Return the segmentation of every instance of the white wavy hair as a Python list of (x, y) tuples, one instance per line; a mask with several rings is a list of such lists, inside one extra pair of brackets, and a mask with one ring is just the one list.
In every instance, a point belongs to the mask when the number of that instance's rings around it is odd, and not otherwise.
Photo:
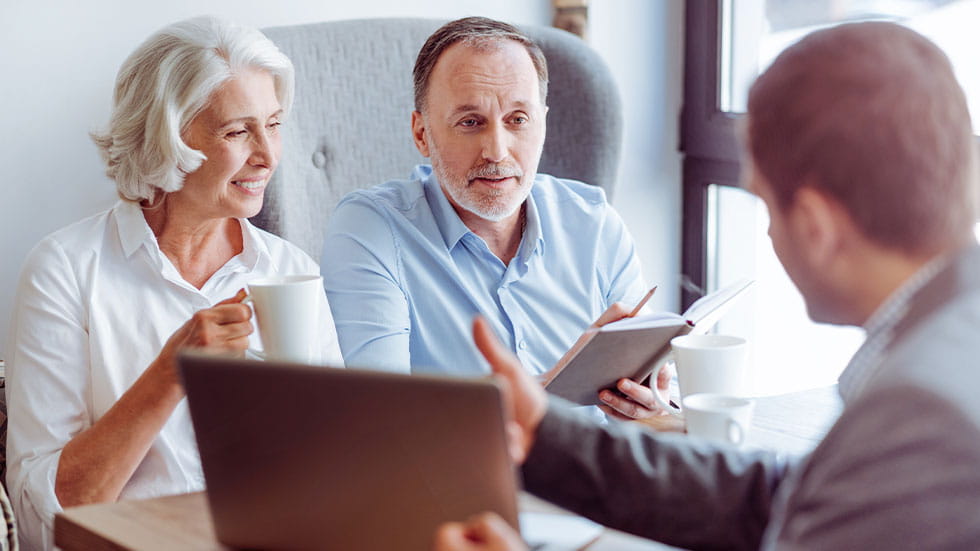
[(106, 164), (106, 174), (115, 181), (120, 197), (131, 201), (152, 200), (158, 191), (173, 192), (182, 188), (185, 176), (199, 168), (206, 158), (202, 153), (189, 147), (181, 137), (191, 122), (206, 106), (212, 94), (226, 81), (248, 68), (265, 69), (273, 78), (277, 98), (285, 113), (291, 108), (294, 90), (294, 70), (291, 62), (261, 31), (205, 15), (177, 22), (158, 31), (141, 44), (124, 62), (117, 76), (111, 117), (107, 133), (91, 133)]

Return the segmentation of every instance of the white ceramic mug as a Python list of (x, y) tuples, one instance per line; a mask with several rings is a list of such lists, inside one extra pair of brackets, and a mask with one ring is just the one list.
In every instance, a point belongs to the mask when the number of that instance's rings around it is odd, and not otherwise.
[(752, 400), (719, 394), (707, 393), (690, 394), (682, 400), (685, 414), (685, 421), (688, 434), (710, 440), (739, 446), (743, 444), (747, 438), (754, 406)]
[(320, 295), (323, 291), (321, 275), (289, 275), (258, 279), (248, 284), (249, 299), (254, 308), (258, 327), (258, 334), (265, 352), (249, 351), (263, 358), (309, 363), (313, 360), (318, 340)]
[[(746, 340), (740, 337), (724, 335), (689, 334), (673, 338), (671, 342), (674, 363), (676, 368), (681, 399), (693, 394), (706, 392), (733, 395), (740, 394), (743, 375), (745, 368)], [(656, 390), (653, 395), (660, 406), (673, 415), (680, 416), (681, 410), (666, 402)], [(665, 369), (666, 363), (651, 375), (651, 381), (656, 381), (660, 370)]]

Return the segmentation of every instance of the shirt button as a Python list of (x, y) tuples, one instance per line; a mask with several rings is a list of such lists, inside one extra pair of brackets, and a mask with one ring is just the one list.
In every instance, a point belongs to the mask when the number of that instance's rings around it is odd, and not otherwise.
[(312, 157), (312, 161), (315, 167), (319, 168), (323, 168), (326, 163), (326, 154), (321, 151), (316, 151)]
[(521, 340), (518, 345), (518, 348), (522, 350), (524, 350), (527, 348), (527, 344), (525, 340)]

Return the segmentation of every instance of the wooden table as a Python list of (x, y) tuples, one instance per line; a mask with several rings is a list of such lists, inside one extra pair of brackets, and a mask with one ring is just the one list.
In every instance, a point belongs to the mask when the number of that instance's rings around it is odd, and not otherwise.
[[(84, 506), (67, 509), (55, 518), (55, 543), (64, 551), (167, 551), (175, 549), (190, 551), (216, 551), (229, 549), (216, 541), (204, 492), (151, 499)], [(769, 448), (792, 453), (805, 453), (816, 445), (840, 413), (841, 405), (835, 386), (796, 393), (756, 399), (753, 427), (747, 442), (748, 446)], [(598, 538), (583, 548), (588, 551), (662, 551), (674, 548), (608, 529), (601, 532)], [(521, 510), (559, 510), (529, 496), (521, 496)]]
[[(820, 441), (838, 417), (842, 409), (842, 405), (836, 385), (809, 390), (773, 396), (751, 398), (755, 404), (751, 428), (746, 441), (746, 447), (771, 449), (795, 455), (804, 454), (812, 450)], [(684, 419), (671, 416), (661, 416), (644, 422), (659, 432), (684, 432)]]
[(820, 441), (840, 415), (843, 407), (836, 385), (816, 389), (793, 393), (754, 399), (755, 404), (752, 427), (747, 439), (747, 446), (769, 448), (793, 454), (809, 453)]
[[(146, 500), (138, 500), (71, 508), (57, 516), (55, 524), (55, 543), (64, 551), (169, 551), (177, 549), (188, 551), (231, 551), (228, 547), (217, 542), (212, 526), (205, 493), (198, 492)], [(675, 548), (612, 530), (606, 529), (585, 547), (584, 551), (667, 551)], [(523, 495), (521, 508), (561, 511), (530, 496)]]
[(64, 551), (97, 551), (122, 550), (159, 551), (179, 549), (189, 551), (216, 551), (229, 549), (217, 542), (211, 523), (211, 518), (203, 492), (143, 500), (123, 501), (116, 503), (91, 505), (70, 508), (55, 517), (55, 544)]
[[(64, 551), (170, 551), (178, 549), (184, 551), (231, 551), (217, 541), (212, 526), (205, 493), (198, 492), (145, 500), (127, 501), (70, 508), (55, 518), (55, 544)], [(666, 551), (674, 548), (619, 532), (606, 529), (583, 549), (590, 551)], [(522, 509), (533, 509), (559, 512), (560, 510), (524, 494), (521, 500)]]

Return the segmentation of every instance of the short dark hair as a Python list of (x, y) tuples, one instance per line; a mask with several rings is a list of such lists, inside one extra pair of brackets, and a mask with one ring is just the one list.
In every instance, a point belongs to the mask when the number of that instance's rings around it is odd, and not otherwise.
[(976, 150), (966, 99), (947, 57), (936, 45), (914, 31), (893, 23), (869, 22), (842, 25), (812, 33), (784, 51), (751, 87), (748, 106), (748, 146), (752, 160), (781, 207), (790, 205), (801, 186), (812, 186), (841, 202), (865, 236), (882, 246), (910, 253), (934, 253), (945, 249), (971, 232), (976, 219)]
[(538, 76), (542, 104), (547, 96), (548, 74), (547, 64), (543, 53), (537, 44), (517, 28), (509, 24), (484, 17), (467, 17), (447, 23), (434, 32), (427, 40), (419, 52), (413, 71), (415, 109), (422, 113), (427, 97), (430, 76), (441, 54), (449, 47), (459, 42), (465, 42), (477, 47), (488, 46), (504, 40), (510, 40), (522, 44), (528, 53)]

